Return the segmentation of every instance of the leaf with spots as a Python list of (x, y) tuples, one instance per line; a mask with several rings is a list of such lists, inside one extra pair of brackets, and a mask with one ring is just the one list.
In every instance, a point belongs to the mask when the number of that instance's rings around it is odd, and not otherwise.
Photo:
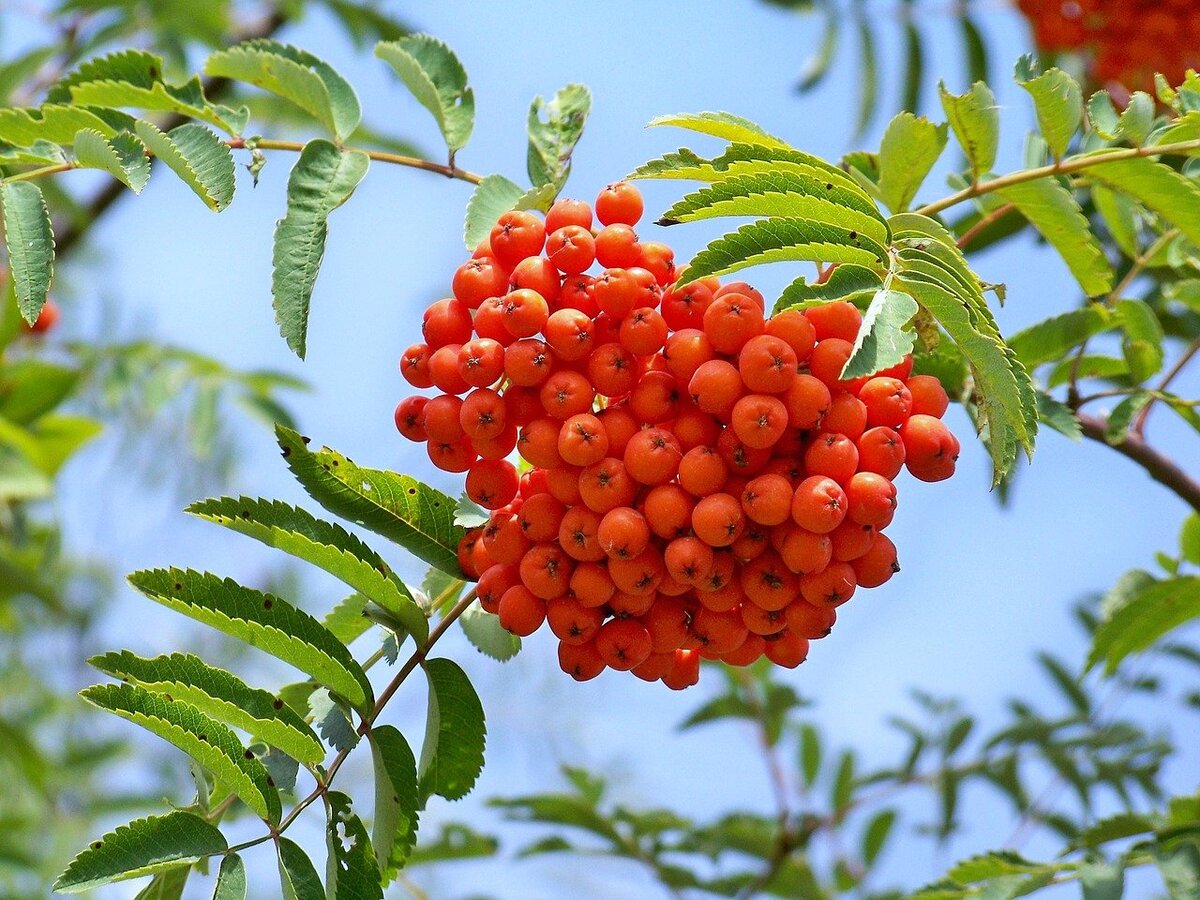
[(998, 149), (1000, 121), (999, 109), (993, 93), (985, 83), (977, 81), (967, 93), (960, 95), (951, 94), (943, 84), (939, 84), (939, 92), (944, 110), (957, 139), (964, 151), (973, 174), (976, 179), (989, 172), (995, 163)]
[(428, 637), (428, 621), (406, 586), (397, 578), (382, 557), (339, 525), (316, 518), (305, 510), (279, 501), (228, 497), (197, 502), (188, 507), (187, 512), (239, 532), (315, 565), (338, 578), (396, 616), (419, 644)]
[(345, 646), (314, 618), (281, 598), (266, 594), (212, 574), (172, 568), (138, 571), (129, 576), (129, 583), (152, 600), (260, 649), (294, 666), (360, 708), (372, 704), (371, 684)]
[(391, 725), (383, 725), (372, 728), (368, 735), (371, 744), (375, 777), (375, 802), (372, 840), (377, 862), (386, 882), (390, 882), (398, 870), (402, 868), (416, 840), (420, 800), (415, 756), (404, 736)]
[(419, 764), (420, 794), (422, 805), (434, 793), (451, 800), (461, 799), (471, 790), (483, 767), (486, 729), (482, 705), (468, 677), (458, 665), (449, 659), (428, 659), (423, 666), (429, 685), (426, 731)]
[(313, 452), (299, 434), (283, 426), (277, 426), (277, 437), (289, 467), (306, 491), (327, 510), (390, 539), (426, 562), (455, 577), (462, 577), (457, 556), (457, 547), (466, 530), (454, 523), (456, 504), (452, 498), (406, 475), (360, 467), (341, 454), (327, 447)]
[(127, 650), (92, 657), (88, 663), (104, 673), (157, 694), (163, 694), (192, 705), (212, 718), (239, 729), (307, 764), (320, 763), (325, 754), (314, 731), (301, 717), (280, 699), (264, 690), (252, 688), (232, 673), (210, 666), (195, 655), (178, 653), (150, 658), (140, 657)]
[(327, 890), (329, 900), (383, 900), (380, 874), (367, 831), (360, 818), (353, 812), (350, 797), (338, 791), (329, 791), (326, 795), (328, 817), (326, 839), (328, 849)]
[(225, 852), (228, 845), (220, 830), (200, 817), (186, 811), (176, 811), (162, 816), (150, 816), (120, 826), (108, 833), (77, 855), (55, 882), (53, 890), (59, 893), (76, 893), (115, 882), (190, 865), (206, 857)]
[(166, 694), (159, 695), (130, 684), (106, 684), (88, 687), (80, 695), (90, 703), (141, 726), (189, 755), (225, 784), (259, 817), (277, 825), (281, 813), (279, 796), (264, 766), (244, 746), (231, 729), (205, 714), (190, 704)]
[(797, 218), (768, 218), (747, 225), (712, 242), (693, 259), (679, 283), (689, 283), (711, 275), (722, 275), (755, 265), (786, 261), (808, 261), (850, 263), (872, 267), (884, 266), (888, 250), (873, 239), (856, 231)]

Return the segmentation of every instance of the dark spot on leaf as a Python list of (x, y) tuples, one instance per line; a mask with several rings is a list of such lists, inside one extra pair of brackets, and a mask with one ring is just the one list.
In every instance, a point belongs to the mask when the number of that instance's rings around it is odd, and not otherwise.
[(336, 466), (340, 465), (340, 463), (339, 461), (335, 459), (333, 462), (333, 465)]
[(301, 439), (305, 445), (307, 445), (311, 443), (311, 438), (310, 438), (306, 436), (302, 436)]
[(833, 188), (833, 184), (831, 183), (827, 183), (825, 187), (827, 191), (831, 191)]
[(246, 509), (241, 511), (241, 516), (244, 520), (248, 520), (250, 517), (249, 513)]
[(174, 585), (174, 590), (179, 592), (182, 588), (182, 584), (178, 582), (177, 581)]
[(271, 609), (273, 606), (273, 599), (270, 597), (265, 597), (263, 605), (265, 609)]
[(206, 734), (200, 734), (199, 736), (199, 740), (206, 743), (208, 742), (208, 738)]
[(289, 457), (291, 453), (291, 447), (284, 447), (282, 450), (282, 456), (285, 458)]
[(102, 846), (102, 841), (96, 841), (91, 844), (91, 848), (94, 850), (99, 850)]
[(282, 709), (284, 705), (284, 700), (276, 698), (273, 703), (273, 708), (277, 710)]
[(858, 236), (856, 231), (851, 231), (849, 234), (850, 239), (855, 240), (856, 240)]
[(410, 495), (415, 495), (417, 492), (416, 488), (410, 487), (407, 492)]
[(167, 693), (165, 694), (164, 695), (164, 699), (168, 702), (174, 702), (174, 699), (171, 694)]
[(244, 751), (244, 755), (246, 759), (254, 759), (254, 754), (248, 749)]
[(274, 788), (275, 784), (275, 783), (273, 779), (270, 775), (268, 775), (267, 780), (268, 785)]
[(393, 802), (395, 803), (399, 803), (400, 801), (399, 797), (395, 795), (393, 797)]
[(322, 467), (325, 471), (330, 471), (330, 466), (327, 464), (323, 464)]

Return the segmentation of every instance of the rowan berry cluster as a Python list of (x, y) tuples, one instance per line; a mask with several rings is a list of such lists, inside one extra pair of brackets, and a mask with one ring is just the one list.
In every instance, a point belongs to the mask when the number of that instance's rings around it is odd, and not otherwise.
[[(839, 607), (859, 589), (883, 585), (897, 570), (895, 545), (882, 533), (897, 508), (893, 480), (905, 465), (917, 479), (936, 482), (953, 474), (959, 443), (940, 420), (949, 402), (937, 378), (911, 374), (911, 359), (871, 378), (840, 379), (862, 319), (855, 305), (841, 301), (765, 317), (763, 296), (748, 285), (705, 278), (680, 287), (670, 248), (635, 236), (644, 203), (635, 187), (623, 182), (608, 186), (592, 207), (578, 200), (559, 200), (543, 220), (528, 212), (507, 212), (453, 279), (453, 297), (437, 301), (424, 313), (424, 342), (407, 349), (399, 364), (410, 385), (440, 390), (438, 396), (410, 396), (395, 408), (396, 427), (407, 438), (424, 443), (435, 466), (465, 475), (469, 499), (492, 511), (486, 526), (470, 533), (458, 549), (463, 570), (475, 579), (481, 605), (513, 633), (527, 637), (547, 622), (558, 641), (562, 669), (581, 681), (613, 668), (680, 689), (696, 682), (701, 657), (744, 666), (762, 657), (791, 668), (805, 660), (810, 641), (828, 635)], [(530, 468), (521, 475), (509, 459), (515, 450)]]
[(1200, 68), (1200, 46), (1195, 38), (1200, 34), (1200, 6), (1193, 0), (1018, 0), (1019, 8), (1032, 23), (1037, 46), (1050, 52), (1086, 52), (1089, 57), (1089, 75), (1100, 84), (1115, 83), (1128, 89), (1154, 91), (1154, 73), (1163, 73), (1171, 84), (1180, 84), (1189, 68)]

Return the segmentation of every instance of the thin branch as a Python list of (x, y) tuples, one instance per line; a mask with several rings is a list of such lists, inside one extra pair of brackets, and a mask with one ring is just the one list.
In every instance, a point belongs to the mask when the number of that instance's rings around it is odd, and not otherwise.
[(1016, 209), (1014, 204), (1006, 203), (985, 215), (962, 235), (956, 242), (959, 249), (965, 250), (974, 239), (988, 227), (1004, 216)]
[(917, 214), (930, 216), (965, 201), (1002, 189), (1047, 177), (1071, 173), (1109, 162), (1131, 159), (1190, 153), (1200, 148), (1200, 139), (1155, 146), (1119, 149), (1108, 152), (1077, 156), (1046, 166), (1014, 172), (985, 182), (977, 182), (956, 193), (916, 210)]
[[(381, 151), (368, 150), (363, 148), (345, 147), (345, 151), (356, 150), (364, 153), (372, 160), (436, 173), (451, 178), (478, 185), (484, 177), (469, 171), (419, 158)], [(258, 139), (253, 141), (253, 146), (259, 149), (301, 152), (305, 145), (301, 142), (286, 141), (267, 139)], [(225, 141), (231, 149), (241, 149), (247, 145), (244, 139)]]
[(1139, 465), (1154, 479), (1165, 486), (1195, 510), (1200, 513), (1200, 482), (1194, 479), (1171, 459), (1152, 447), (1139, 434), (1127, 433), (1119, 443), (1110, 444), (1107, 439), (1107, 421), (1103, 418), (1082, 413), (1076, 413), (1084, 435), (1090, 439), (1108, 446)]
[(1188, 347), (1176, 362), (1163, 377), (1151, 398), (1135, 417), (1131, 430), (1138, 438), (1143, 437), (1148, 416), (1150, 411), (1159, 398), (1157, 394), (1166, 392), (1172, 382), (1184, 369), (1200, 351), (1200, 338), (1196, 338)]

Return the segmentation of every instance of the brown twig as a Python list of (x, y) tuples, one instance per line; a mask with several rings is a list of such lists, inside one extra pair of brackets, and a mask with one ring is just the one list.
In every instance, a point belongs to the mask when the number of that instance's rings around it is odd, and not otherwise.
[(1147, 403), (1138, 413), (1131, 428), (1131, 432), (1140, 438), (1144, 436), (1145, 426), (1150, 411), (1159, 398), (1157, 394), (1166, 392), (1172, 382), (1200, 351), (1200, 338), (1197, 338), (1188, 346), (1180, 357), (1164, 376), (1156, 389), (1156, 394), (1152, 395)]
[(1016, 209), (1015, 205), (1011, 203), (1006, 203), (985, 215), (965, 232), (956, 242), (959, 249), (965, 249), (981, 232), (1008, 213)]

